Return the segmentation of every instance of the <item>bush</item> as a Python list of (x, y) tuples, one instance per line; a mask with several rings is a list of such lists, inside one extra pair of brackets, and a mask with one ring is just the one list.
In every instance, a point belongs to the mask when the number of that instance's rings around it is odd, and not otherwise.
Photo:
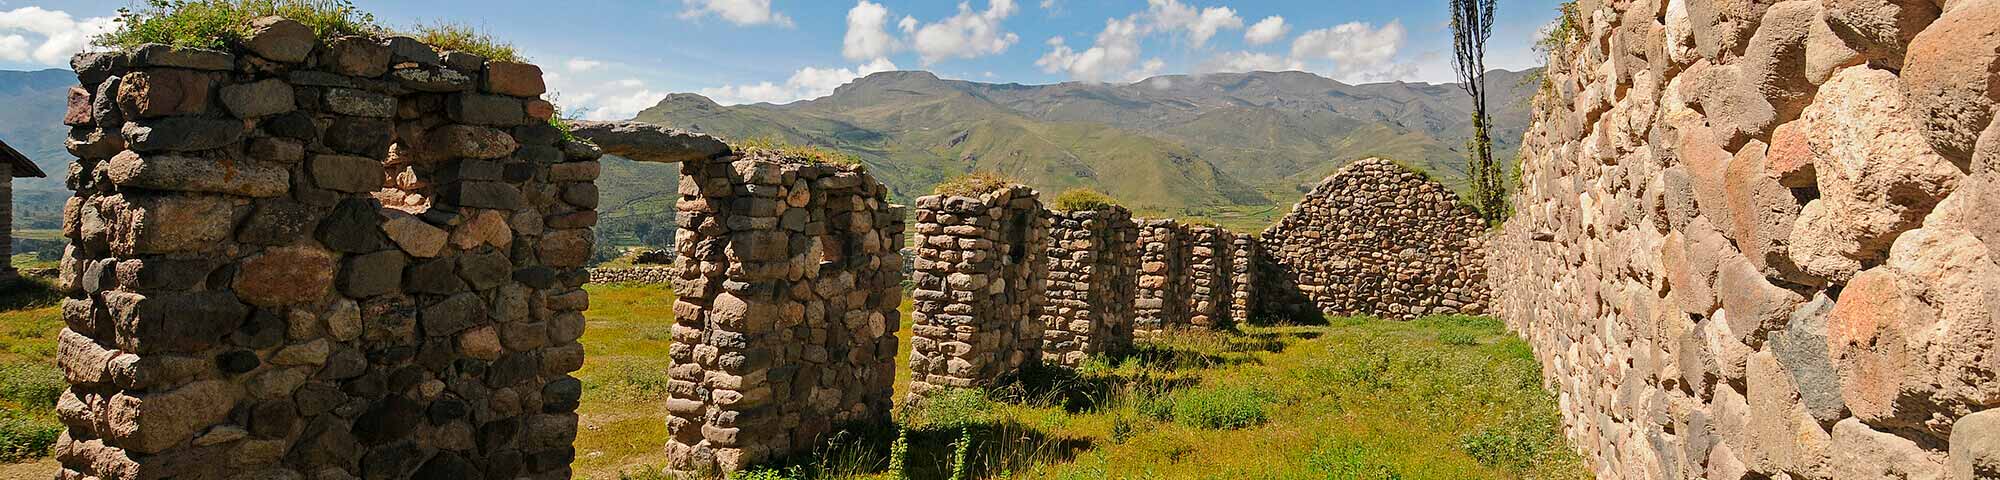
[(1115, 200), (1107, 195), (1092, 189), (1079, 187), (1066, 190), (1057, 196), (1054, 202), (1056, 209), (1067, 211), (1090, 211), (1107, 209), (1116, 206)]
[(743, 156), (770, 155), (788, 159), (803, 160), (811, 163), (853, 167), (863, 164), (859, 157), (841, 152), (817, 146), (802, 146), (790, 144), (774, 138), (760, 137), (740, 141), (730, 145), (736, 153)]
[(525, 60), (510, 43), (498, 41), (487, 34), (462, 24), (442, 23), (418, 23), (408, 35), (441, 51), (455, 51), (469, 53), (484, 57), (491, 61), (510, 62), (520, 62)]
[(959, 176), (941, 183), (934, 188), (933, 193), (940, 195), (974, 197), (998, 191), (1011, 185), (1018, 184), (1018, 180), (998, 173), (987, 171), (976, 171)]
[(383, 31), (373, 16), (355, 7), (350, 0), (147, 0), (139, 10), (120, 9), (117, 29), (93, 40), (97, 45), (129, 50), (145, 44), (163, 44), (181, 47), (219, 49), (229, 44), (242, 42), (250, 33), (249, 23), (256, 18), (275, 15), (302, 22), (322, 38), (352, 35), (379, 36)]
[(55, 404), (66, 386), (62, 373), (55, 366), (39, 363), (8, 363), (0, 366), (0, 399), (14, 404), (28, 411), (53, 411)]
[(61, 424), (52, 420), (29, 416), (10, 409), (0, 408), (0, 463), (7, 463), (42, 457), (49, 453), (63, 429)]

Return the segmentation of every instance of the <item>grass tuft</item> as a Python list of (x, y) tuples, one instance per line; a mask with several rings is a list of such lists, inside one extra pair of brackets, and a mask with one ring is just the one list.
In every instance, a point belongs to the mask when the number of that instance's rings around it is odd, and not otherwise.
[(322, 39), (350, 35), (379, 36), (385, 32), (372, 14), (362, 11), (349, 0), (147, 0), (141, 8), (120, 8), (116, 29), (93, 40), (96, 45), (128, 50), (147, 44), (160, 44), (191, 48), (219, 49), (234, 43), (240, 43), (251, 34), (249, 24), (252, 20), (267, 16), (280, 16), (300, 22), (311, 28)]
[(810, 163), (851, 167), (863, 164), (858, 156), (818, 146), (803, 146), (790, 144), (774, 138), (766, 137), (759, 137), (736, 142), (731, 145), (732, 149), (742, 156), (748, 157), (769, 155), (788, 159), (803, 160)]
[(934, 187), (933, 193), (940, 195), (974, 197), (999, 191), (1011, 185), (1020, 184), (1018, 180), (996, 172), (986, 171), (974, 171), (940, 183)]
[(1225, 430), (1247, 428), (1265, 423), (1268, 419), (1266, 407), (1273, 399), (1269, 394), (1248, 386), (1224, 386), (1192, 389), (1176, 393), (1167, 397), (1172, 418), (1175, 423), (1197, 428)]
[(1057, 209), (1067, 211), (1091, 211), (1107, 209), (1117, 205), (1116, 201), (1111, 197), (1105, 194), (1089, 188), (1079, 187), (1066, 190), (1057, 196), (1054, 201), (1054, 205)]
[(512, 44), (494, 39), (488, 34), (466, 25), (446, 22), (428, 23), (420, 22), (407, 34), (416, 39), (435, 48), (441, 52), (452, 51), (469, 53), (483, 57), (490, 61), (509, 62), (521, 62), (525, 61)]

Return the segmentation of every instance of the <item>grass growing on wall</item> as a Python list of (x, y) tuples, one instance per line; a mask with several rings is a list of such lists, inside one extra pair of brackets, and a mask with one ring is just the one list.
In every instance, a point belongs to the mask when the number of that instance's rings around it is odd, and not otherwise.
[(520, 62), (525, 61), (512, 44), (497, 40), (488, 34), (466, 25), (446, 22), (420, 23), (411, 29), (407, 34), (440, 51), (457, 51), (478, 55), (491, 61), (512, 62)]
[(786, 158), (804, 160), (812, 163), (844, 166), (851, 167), (861, 165), (861, 161), (858, 156), (819, 146), (805, 146), (790, 144), (772, 137), (759, 137), (735, 142), (730, 146), (741, 156), (771, 155)]
[(996, 172), (986, 171), (975, 171), (948, 180), (940, 183), (934, 187), (933, 193), (940, 195), (974, 197), (998, 191), (1011, 185), (1020, 184), (1019, 180)]
[(162, 44), (183, 47), (215, 49), (243, 41), (250, 33), (249, 22), (257, 18), (276, 15), (298, 21), (311, 28), (322, 38), (350, 35), (380, 35), (383, 31), (372, 14), (362, 11), (347, 0), (148, 0), (138, 9), (121, 8), (117, 20), (118, 28), (95, 39), (97, 45), (131, 50), (145, 44)]
[(1108, 195), (1090, 188), (1079, 187), (1069, 189), (1064, 191), (1056, 197), (1053, 203), (1056, 209), (1067, 211), (1090, 211), (1106, 209), (1117, 205), (1116, 201)]

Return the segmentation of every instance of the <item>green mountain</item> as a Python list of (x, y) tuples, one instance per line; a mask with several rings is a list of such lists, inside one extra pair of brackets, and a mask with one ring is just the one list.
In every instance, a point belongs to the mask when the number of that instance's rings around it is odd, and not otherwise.
[[(1467, 97), (1454, 85), (1395, 83), (1349, 85), (1307, 73), (1253, 73), (1158, 77), (1127, 85), (1068, 83), (1049, 85), (991, 84), (941, 79), (926, 72), (886, 72), (855, 80), (828, 97), (782, 105), (763, 104), (723, 106), (695, 94), (675, 94), (639, 114), (638, 119), (736, 139), (767, 138), (794, 144), (824, 146), (856, 154), (904, 201), (928, 193), (935, 183), (969, 171), (992, 170), (1012, 175), (1053, 195), (1068, 187), (1087, 186), (1103, 190), (1144, 214), (1203, 217), (1247, 230), (1281, 214), (1311, 185), (1351, 160), (1379, 154), (1431, 171), (1449, 184), (1462, 184), (1463, 143), (1470, 133)], [(61, 181), (71, 159), (63, 148), (65, 92), (76, 80), (68, 70), (0, 73), (0, 129), (0, 138), (31, 157), (53, 178), (16, 181), (16, 228), (59, 228), (62, 203), (68, 194)], [(664, 245), (670, 237), (677, 168), (612, 158), (599, 181), (603, 197), (601, 234), (611, 243)], [(1528, 121), (1533, 72), (1495, 71), (1488, 75), (1496, 124), (1494, 137), (1498, 157), (1510, 161)]]
[[(1461, 146), (1471, 131), (1468, 98), (1454, 85), (1395, 83), (1350, 85), (1302, 72), (1162, 76), (1127, 85), (1068, 83), (1049, 85), (992, 84), (941, 79), (927, 72), (885, 72), (858, 79), (824, 98), (781, 105), (761, 104), (722, 106), (695, 94), (675, 94), (639, 114), (637, 120), (669, 125), (732, 139), (768, 138), (796, 144), (821, 146), (857, 154), (903, 199), (922, 195), (943, 179), (974, 170), (990, 170), (1008, 174), (1051, 193), (1073, 186), (1095, 187), (1146, 213), (1202, 216), (1249, 207), (1275, 207), (1290, 203), (1309, 185), (1354, 159), (1377, 155), (1399, 159), (1432, 172), (1449, 183), (1463, 183)], [(1487, 78), (1492, 91), (1497, 155), (1511, 160), (1527, 121), (1532, 72), (1493, 71)]]

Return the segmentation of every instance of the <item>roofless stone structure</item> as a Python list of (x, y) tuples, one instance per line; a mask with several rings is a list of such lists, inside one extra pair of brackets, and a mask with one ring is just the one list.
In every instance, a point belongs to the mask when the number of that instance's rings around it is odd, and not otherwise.
[(17, 274), (11, 264), (12, 250), (11, 224), (12, 218), (12, 178), (42, 177), (46, 176), (32, 161), (4, 142), (0, 142), (0, 286), (10, 282), (16, 278)]

